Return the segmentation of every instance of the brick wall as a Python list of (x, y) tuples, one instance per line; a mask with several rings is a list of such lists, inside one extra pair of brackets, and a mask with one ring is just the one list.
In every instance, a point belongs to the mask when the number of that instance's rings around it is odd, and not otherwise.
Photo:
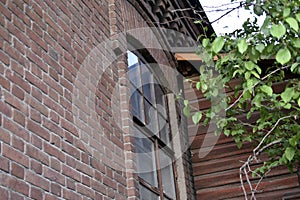
[[(125, 171), (113, 169), (114, 163), (124, 166), (123, 151), (123, 141), (121, 129), (112, 123), (112, 110), (107, 108), (111, 106), (109, 95), (119, 75), (117, 62), (113, 63), (98, 84), (96, 99), (100, 99), (97, 103), (97, 118), (96, 122), (106, 124), (100, 132), (91, 132), (95, 138), (101, 138), (101, 142), (93, 144), (94, 140), (88, 141), (91, 146), (103, 145), (98, 152), (91, 151), (83, 141), (74, 118), (72, 99), (75, 81), (87, 55), (93, 48), (114, 33), (113, 18), (109, 18), (115, 11), (111, 8), (114, 2), (98, 1), (25, 0), (7, 1), (0, 1), (1, 44), (0, 57), (1, 61), (0, 68), (1, 97), (0, 106), (1, 113), (0, 118), (1, 130), (0, 139), (0, 191), (1, 199), (115, 199), (127, 199)], [(119, 97), (115, 97), (114, 104), (119, 105)], [(81, 117), (88, 116), (82, 113)], [(96, 156), (96, 152), (102, 155)]]

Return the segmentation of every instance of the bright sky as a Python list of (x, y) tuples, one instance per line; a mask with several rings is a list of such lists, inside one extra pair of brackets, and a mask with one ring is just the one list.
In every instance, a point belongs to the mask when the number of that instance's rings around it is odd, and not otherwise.
[[(224, 17), (217, 21), (213, 23), (212, 24), (213, 27), (215, 31), (218, 35), (231, 32), (238, 28), (242, 28), (242, 26), (243, 22), (249, 18), (251, 19), (251, 15), (250, 11), (248, 12), (247, 12), (243, 9), (235, 9), (237, 10), (231, 12)], [(233, 8), (238, 7), (239, 5), (239, 1), (232, 3), (231, 4), (231, 0), (199, 0), (209, 19), (211, 23), (212, 22)], [(220, 11), (215, 11), (218, 10)]]

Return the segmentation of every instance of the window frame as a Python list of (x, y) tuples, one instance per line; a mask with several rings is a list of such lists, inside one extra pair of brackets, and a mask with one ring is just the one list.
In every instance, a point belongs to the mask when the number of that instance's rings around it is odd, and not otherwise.
[[(145, 180), (137, 173), (138, 177), (138, 181), (140, 185), (158, 196), (160, 200), (167, 199), (179, 199), (177, 179), (177, 174), (175, 164), (175, 153), (173, 149), (171, 128), (170, 123), (168, 102), (167, 95), (167, 91), (159, 84), (159, 80), (155, 77), (155, 73), (148, 64), (147, 60), (141, 55), (143, 54), (138, 51), (127, 51), (127, 59), (128, 57), (128, 53), (131, 53), (138, 58), (139, 75), (139, 79), (141, 86), (139, 89), (131, 80), (128, 76), (130, 86), (137, 90), (141, 94), (143, 101), (143, 116), (144, 121), (139, 120), (138, 118), (133, 115), (132, 108), (131, 104), (131, 113), (134, 127), (142, 134), (153, 142), (155, 154), (155, 161), (157, 181), (157, 187), (152, 185)], [(160, 135), (160, 131), (156, 134), (154, 134), (145, 126), (147, 117), (146, 112), (145, 101), (151, 104), (150, 105), (156, 109), (157, 119), (157, 127), (159, 131), (159, 121), (158, 119), (159, 115), (166, 121), (166, 125), (168, 126), (168, 135), (169, 141), (167, 142), (171, 145), (166, 144), (162, 139)], [(174, 181), (173, 186), (175, 196), (173, 197), (168, 196), (164, 191), (163, 184), (162, 169), (161, 167), (159, 151), (163, 151), (172, 161), (172, 163), (165, 167), (171, 167), (173, 173), (173, 177)], [(142, 65), (147, 68), (152, 75), (155, 84), (151, 84), (152, 90), (153, 95), (154, 93), (154, 102), (150, 102), (146, 96), (143, 91), (144, 89), (142, 77)], [(166, 112), (164, 114), (155, 107), (156, 102), (156, 90), (155, 90), (157, 86), (159, 86), (163, 95), (164, 105)], [(127, 60), (128, 70), (130, 67)]]

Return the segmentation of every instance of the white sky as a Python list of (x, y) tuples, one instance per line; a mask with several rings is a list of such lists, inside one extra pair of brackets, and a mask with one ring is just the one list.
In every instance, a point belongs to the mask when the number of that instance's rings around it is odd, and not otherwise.
[[(224, 17), (216, 22), (212, 23), (212, 25), (215, 31), (218, 35), (231, 32), (238, 28), (242, 28), (242, 26), (243, 22), (249, 18), (251, 19), (251, 15), (250, 11), (247, 12), (243, 9), (236, 9), (236, 10), (228, 14)], [(233, 5), (230, 0), (199, 0), (208, 17), (210, 21), (211, 22), (215, 20), (230, 10), (226, 8), (233, 8), (239, 6), (239, 5), (240, 4), (235, 2)], [(218, 9), (221, 10), (225, 10), (223, 11), (214, 11)], [(258, 22), (262, 23), (262, 19)]]

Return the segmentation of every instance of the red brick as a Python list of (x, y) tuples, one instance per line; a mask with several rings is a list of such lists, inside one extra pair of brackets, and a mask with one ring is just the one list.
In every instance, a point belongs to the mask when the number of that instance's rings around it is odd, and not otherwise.
[(82, 200), (82, 196), (81, 195), (77, 193), (72, 190), (70, 190), (64, 189), (63, 192), (63, 198), (69, 200)]
[(8, 187), (10, 189), (16, 192), (18, 192), (26, 196), (30, 195), (29, 194), (29, 186), (25, 181), (15, 178), (15, 177), (4, 174), (1, 174), (0, 179), (1, 184)]
[(14, 110), (13, 113), (13, 120), (19, 124), (24, 127), (25, 125), (25, 118), (24, 114), (23, 114), (19, 111), (18, 110)]
[(45, 199), (48, 200), (61, 200), (61, 198), (60, 198), (55, 195), (49, 194), (45, 194)]
[(10, 82), (6, 79), (4, 77), (0, 76), (0, 82), (1, 86), (7, 90), (10, 90)]
[(10, 57), (4, 52), (1, 50), (0, 51), (0, 59), (5, 65), (9, 65), (10, 61)]
[(0, 112), (6, 116), (6, 117), (10, 118), (12, 115), (12, 110), (10, 106), (8, 104), (3, 102), (4, 101), (0, 101)]
[(22, 127), (19, 126), (19, 125), (12, 121), (6, 118), (3, 118), (3, 125), (5, 129), (10, 131), (21, 138), (26, 141), (29, 141), (29, 132)]
[(41, 80), (35, 76), (30, 72), (26, 71), (25, 75), (25, 79), (35, 86), (41, 90), (45, 93), (47, 93), (48, 89), (46, 84), (41, 81), (43, 80)]
[(46, 167), (43, 168), (44, 174), (43, 172), (44, 177), (45, 177), (51, 180), (52, 181), (53, 181), (60, 184), (61, 185), (65, 185), (65, 177), (60, 173), (50, 168)]
[(73, 135), (78, 137), (78, 133), (77, 129), (74, 125), (74, 124), (71, 123), (63, 119), (62, 118), (61, 123), (62, 127), (68, 131), (73, 134)]
[(1, 187), (0, 188), (0, 195), (3, 200), (8, 199), (9, 199), (9, 195), (8, 190)]
[(28, 155), (30, 157), (47, 165), (49, 165), (49, 156), (39, 149), (29, 144), (27, 144), (26, 147), (26, 155)]
[(48, 141), (50, 140), (50, 136), (49, 132), (40, 126), (40, 124), (38, 124), (30, 120), (28, 120), (27, 125), (28, 130), (33, 131), (31, 132), (35, 133), (42, 138)]
[(41, 150), (42, 150), (43, 142), (41, 138), (39, 136), (32, 134), (31, 137), (31, 144), (35, 147)]
[(72, 168), (65, 165), (63, 165), (62, 168), (62, 174), (63, 174), (75, 180), (80, 181), (80, 173)]
[(63, 152), (54, 145), (52, 145), (46, 142), (44, 142), (44, 151), (50, 155), (55, 157), (64, 162), (65, 160), (65, 156)]
[(70, 144), (66, 142), (63, 141), (62, 144), (62, 150), (75, 158), (79, 160), (80, 160), (80, 151)]
[(29, 158), (22, 153), (16, 150), (12, 147), (5, 144), (3, 144), (3, 150), (2, 155), (9, 159), (14, 161), (26, 167), (29, 167)]
[(10, 21), (11, 21), (12, 13), (2, 4), (0, 4), (0, 10), (3, 15)]
[(10, 65), (12, 70), (22, 77), (24, 76), (24, 71), (25, 67), (22, 65), (13, 60), (11, 60), (11, 65)]
[(29, 113), (30, 119), (31, 119), (36, 122), (38, 123), (42, 123), (41, 122), (42, 117), (41, 119), (41, 113), (40, 112), (36, 110), (31, 108), (29, 112), (30, 114)]
[(49, 191), (50, 189), (50, 182), (46, 179), (45, 178), (34, 173), (29, 171), (26, 172), (26, 176), (25, 178), (26, 182), (30, 183), (46, 191)]
[(76, 185), (74, 180), (72, 179), (67, 178), (67, 188), (68, 188), (75, 191)]
[(60, 172), (62, 168), (61, 166), (61, 162), (57, 159), (53, 157), (52, 156), (50, 160), (51, 164), (50, 165), (52, 169), (56, 170), (56, 171)]
[(24, 173), (24, 168), (19, 165), (15, 163), (11, 163), (11, 174), (19, 178), (24, 179), (24, 175), (25, 171)]
[(53, 182), (51, 184), (51, 193), (52, 193), (58, 196), (62, 196), (61, 195), (62, 191), (61, 193), (62, 189), (61, 186)]
[(19, 200), (24, 200), (24, 196), (21, 195), (21, 194), (11, 191), (10, 192), (10, 199)]
[(9, 172), (9, 165), (10, 161), (7, 159), (3, 157), (0, 157), (0, 168), (2, 171)]
[(81, 194), (91, 198), (94, 199), (94, 195), (95, 195), (94, 191), (90, 188), (82, 185), (81, 184), (77, 184), (76, 187), (76, 191)]
[(24, 152), (24, 142), (19, 138), (14, 135), (12, 137), (12, 146), (19, 150), (19, 151)]
[(32, 159), (30, 162), (30, 169), (34, 171), (34, 172), (38, 174), (42, 174), (42, 164), (39, 162)]
[(42, 190), (38, 188), (31, 186), (30, 189), (30, 197), (36, 200), (40, 200), (44, 198), (43, 197), (44, 195)]
[(19, 99), (8, 93), (4, 92), (4, 96), (5, 100), (6, 103), (11, 105), (13, 107), (17, 109), (26, 115), (28, 114), (28, 111), (27, 106), (24, 102)]
[(30, 86), (28, 82), (24, 80), (21, 76), (16, 73), (8, 73), (7, 71), (6, 76), (11, 82), (16, 84), (21, 88), (28, 93), (30, 92)]

